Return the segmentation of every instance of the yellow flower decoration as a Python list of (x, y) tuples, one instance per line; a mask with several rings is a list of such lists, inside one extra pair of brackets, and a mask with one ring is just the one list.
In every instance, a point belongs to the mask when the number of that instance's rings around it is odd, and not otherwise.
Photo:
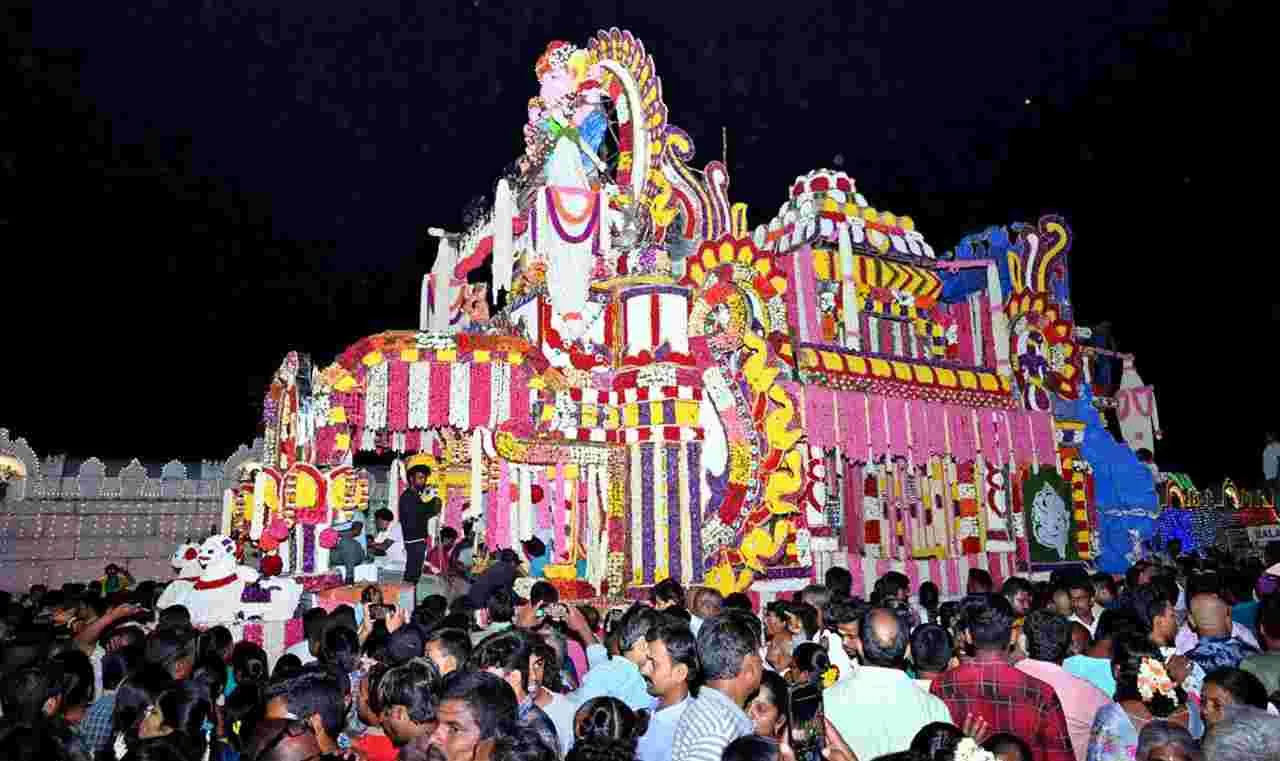
[(830, 688), (835, 685), (839, 677), (839, 672), (838, 668), (834, 666), (831, 666), (823, 672), (821, 676), (821, 680), (823, 688)]

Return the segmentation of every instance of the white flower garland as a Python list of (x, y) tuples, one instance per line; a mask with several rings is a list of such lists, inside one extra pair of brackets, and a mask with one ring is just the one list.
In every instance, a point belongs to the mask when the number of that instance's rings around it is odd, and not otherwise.
[(493, 362), (492, 367), (490, 393), (490, 409), (489, 428), (495, 428), (502, 423), (507, 421), (510, 416), (511, 365), (505, 362)]
[(643, 387), (662, 386), (672, 386), (676, 385), (677, 376), (675, 367), (668, 365), (648, 365), (640, 368), (637, 372), (637, 386)]
[(449, 424), (465, 431), (470, 427), (470, 405), (471, 379), (470, 375), (471, 365), (467, 363), (455, 363), (450, 365), (450, 397)]
[(955, 750), (953, 756), (954, 761), (996, 761), (994, 754), (990, 751), (983, 749), (972, 738), (966, 737), (960, 741)]
[(432, 332), (419, 332), (416, 338), (416, 342), (419, 347), (435, 351), (442, 350), (446, 350), (455, 348), (455, 341), (452, 335), (444, 333)]
[(427, 362), (415, 362), (410, 365), (409, 374), (408, 426), (413, 429), (424, 429), (429, 427), (429, 382), (431, 365)]
[(599, 466), (607, 466), (609, 461), (609, 451), (603, 448), (582, 446), (584, 447), (572, 447), (568, 449), (569, 461), (585, 467), (590, 465)]
[(1139, 691), (1144, 701), (1151, 701), (1157, 693), (1177, 702), (1176, 686), (1168, 674), (1163, 664), (1155, 658), (1146, 657), (1142, 659), (1137, 681)]
[(388, 387), (389, 376), (388, 364), (384, 361), (369, 368), (367, 379), (366, 409), (365, 428), (382, 429), (387, 425)]

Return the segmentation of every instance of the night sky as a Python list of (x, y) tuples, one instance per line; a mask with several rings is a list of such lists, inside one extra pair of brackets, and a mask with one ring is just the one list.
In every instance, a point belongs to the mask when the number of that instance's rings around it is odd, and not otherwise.
[(532, 66), (550, 39), (584, 43), (599, 28), (632, 29), (654, 56), (672, 121), (694, 136), (697, 167), (721, 156), (721, 127), (727, 127), (732, 200), (748, 202), (751, 226), (769, 221), (795, 176), (825, 165), (845, 169), (875, 207), (909, 215), (939, 252), (981, 228), (1060, 212), (1074, 228), (1071, 283), (1078, 322), (1113, 321), (1120, 348), (1137, 353), (1139, 372), (1156, 388), (1166, 437), (1156, 455), (1164, 470), (1188, 470), (1201, 484), (1227, 476), (1256, 481), (1263, 430), (1277, 423), (1271, 375), (1280, 341), (1267, 186), (1261, 157), (1272, 156), (1267, 26), (1231, 3), (931, 2), (762, 3), (517, 3), (162, 2), (130, 4), (41, 1), (39, 10), (5, 10), (6, 57), (0, 111), (0, 279), (5, 319), (0, 423), (41, 451), (108, 458), (221, 459), (254, 436), (266, 381), (289, 349), (308, 351), (323, 365), (362, 334), (416, 327), (419, 280), (435, 253), (426, 226), (460, 227), (463, 209), (521, 152), (526, 100), (537, 92)]

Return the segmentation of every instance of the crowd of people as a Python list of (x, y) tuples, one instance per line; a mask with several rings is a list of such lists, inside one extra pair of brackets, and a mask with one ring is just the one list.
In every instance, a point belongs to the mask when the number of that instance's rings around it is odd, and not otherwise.
[(1181, 555), (1175, 544), (1161, 557), (1137, 563), (1122, 577), (1063, 570), (1038, 583), (1014, 576), (996, 588), (986, 571), (971, 570), (964, 598), (942, 601), (937, 587), (892, 571), (876, 581), (870, 600), (854, 597), (850, 573), (833, 567), (818, 584), (755, 610), (750, 597), (663, 581), (648, 590), (648, 600), (601, 609), (562, 602), (554, 585), (523, 575), (513, 552), (455, 596), (426, 595), (411, 612), (386, 604), (377, 586), (366, 587), (360, 605), (304, 611), (305, 640), (274, 661), (254, 642), (235, 641), (227, 627), (194, 628), (183, 606), (155, 607), (163, 585), (151, 581), (33, 588), (19, 597), (0, 593), (0, 757), (22, 761), (318, 761), (338, 758), (365, 761), (800, 761), (1277, 761), (1280, 752), (1280, 544), (1269, 547), (1267, 561)]

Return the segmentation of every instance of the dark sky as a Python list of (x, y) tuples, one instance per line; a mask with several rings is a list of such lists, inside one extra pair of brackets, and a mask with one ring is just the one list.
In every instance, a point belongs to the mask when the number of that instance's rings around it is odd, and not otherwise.
[(1255, 478), (1261, 433), (1276, 422), (1270, 373), (1277, 347), (1273, 255), (1259, 219), (1265, 219), (1261, 158), (1269, 154), (1265, 25), (1236, 3), (867, 2), (829, 3), (534, 3), (162, 2), (123, 4), (43, 0), (38, 11), (8, 10), (0, 148), (5, 193), (0, 211), (7, 326), (0, 422), (41, 450), (107, 457), (220, 458), (253, 436), (266, 380), (289, 349), (309, 350), (323, 364), (362, 334), (417, 325), (417, 282), (433, 253), (422, 237), (426, 225), (458, 226), (463, 208), (520, 152), (526, 100), (537, 91), (531, 66), (551, 38), (583, 43), (594, 30), (616, 25), (636, 32), (655, 59), (673, 122), (694, 136), (699, 166), (721, 153), (720, 128), (728, 127), (732, 198), (747, 202), (752, 226), (772, 217), (796, 174), (840, 164), (876, 207), (912, 216), (937, 250), (949, 249), (963, 233), (1056, 211), (1066, 216), (1076, 232), (1072, 278), (1077, 317), (1083, 324), (1112, 319), (1122, 348), (1137, 353), (1143, 380), (1156, 385), (1166, 437), (1158, 458), (1166, 469), (1185, 469), (1202, 479)]

